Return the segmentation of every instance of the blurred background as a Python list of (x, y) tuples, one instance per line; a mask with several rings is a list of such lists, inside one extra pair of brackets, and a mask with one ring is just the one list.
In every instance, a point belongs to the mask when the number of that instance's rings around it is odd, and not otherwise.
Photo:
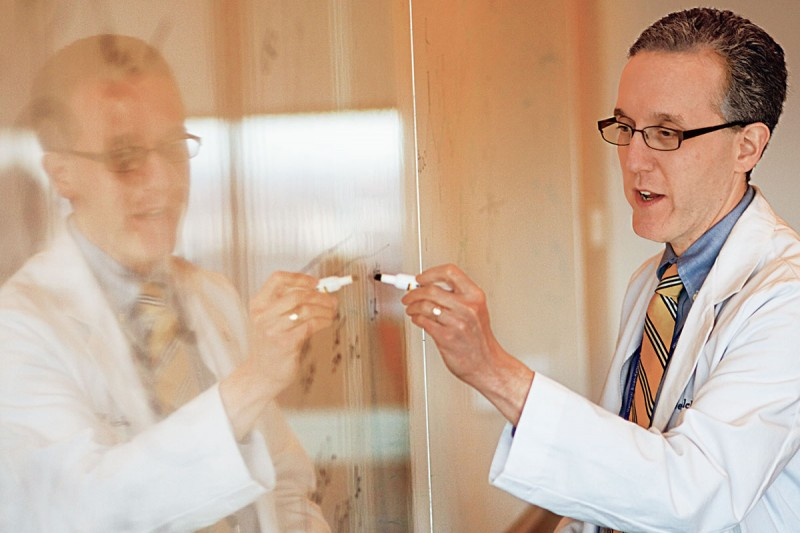
[[(317, 469), (319, 502), (334, 531), (547, 531), (555, 518), (488, 485), (488, 468), (504, 420), (486, 401), (451, 376), (419, 330), (404, 319), (399, 290), (372, 282), (374, 272), (414, 272), (444, 262), (456, 262), (487, 291), (497, 339), (529, 365), (592, 399), (599, 394), (616, 335), (621, 297), (631, 271), (661, 246), (638, 239), (631, 230), (615, 149), (601, 141), (595, 123), (611, 114), (627, 49), (643, 28), (666, 13), (694, 5), (685, 1), (585, 0), (494, 1), (448, 0), (105, 0), (0, 0), (0, 282), (46, 242), (67, 209), (54, 197), (40, 164), (41, 151), (30, 133), (17, 125), (34, 73), (51, 53), (79, 37), (109, 32), (138, 36), (160, 48), (175, 72), (188, 109), (187, 130), (204, 138), (200, 154), (192, 162), (192, 192), (177, 253), (207, 268), (227, 274), (246, 300), (273, 270), (299, 270), (318, 276), (352, 274), (357, 282), (339, 292), (342, 313), (334, 327), (316, 336), (305, 351), (297, 381), (280, 400)], [(786, 49), (791, 89), (783, 117), (753, 179), (789, 224), (800, 227), (797, 137), (800, 133), (800, 108), (792, 75), (800, 70), (800, 4), (790, 0), (758, 4), (740, 0), (704, 3), (739, 12), (765, 28)]]

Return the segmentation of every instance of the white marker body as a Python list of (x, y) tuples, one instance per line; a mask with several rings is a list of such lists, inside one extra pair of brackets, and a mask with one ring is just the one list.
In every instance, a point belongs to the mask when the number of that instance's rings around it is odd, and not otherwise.
[(351, 275), (346, 276), (332, 276), (321, 279), (317, 284), (316, 289), (321, 292), (331, 293), (337, 291), (343, 287), (352, 283), (353, 279)]
[(410, 290), (418, 288), (420, 286), (416, 279), (416, 276), (405, 274), (400, 273), (395, 275), (389, 274), (380, 274), (380, 282), (391, 285), (402, 290)]

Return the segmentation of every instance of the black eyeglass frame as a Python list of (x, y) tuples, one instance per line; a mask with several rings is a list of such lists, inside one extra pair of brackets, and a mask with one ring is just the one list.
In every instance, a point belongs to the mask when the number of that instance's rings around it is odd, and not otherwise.
[[(597, 121), (599, 131), (603, 140), (613, 145), (620, 146), (628, 146), (632, 142), (633, 136), (636, 132), (640, 132), (646, 145), (650, 148), (659, 151), (674, 151), (680, 148), (683, 141), (695, 137), (723, 129), (734, 127), (742, 127), (754, 123), (754, 121), (736, 121), (718, 125), (688, 130), (682, 130), (661, 126), (648, 126), (641, 129), (637, 129), (630, 125), (620, 121), (615, 117), (610, 118)], [(677, 147), (667, 149), (654, 147), (649, 144), (645, 130), (649, 129), (658, 129), (667, 130), (675, 133), (678, 140)], [(611, 141), (603, 135), (603, 129), (615, 123), (618, 123), (631, 129), (631, 141), (624, 144)]]
[[(193, 141), (197, 143), (195, 151), (189, 150), (187, 152), (188, 157), (177, 159), (165, 158), (171, 162), (177, 162), (186, 161), (196, 156), (202, 143), (201, 137), (188, 133), (186, 133), (178, 137), (162, 142), (151, 148), (136, 146), (112, 150), (105, 152), (87, 152), (75, 150), (58, 150), (55, 152), (73, 155), (98, 162), (103, 163), (109, 171), (117, 173), (122, 173), (136, 170), (141, 167), (147, 156), (151, 151), (159, 152), (160, 155), (164, 155), (163, 150), (165, 146), (181, 141)], [(118, 155), (125, 152), (133, 152), (137, 154), (135, 159), (139, 162), (131, 168), (120, 169), (113, 166), (113, 155)]]

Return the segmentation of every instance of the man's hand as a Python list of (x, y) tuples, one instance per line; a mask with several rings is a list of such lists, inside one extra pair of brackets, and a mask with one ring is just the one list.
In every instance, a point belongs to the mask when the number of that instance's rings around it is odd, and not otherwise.
[[(415, 277), (421, 286), (407, 293), (402, 300), (413, 323), (422, 328), (433, 338), (447, 367), (455, 376), (475, 388), (490, 400), (512, 424), (517, 424), (534, 375), (532, 371), (504, 350), (497, 341), (491, 329), (485, 293), (455, 265), (445, 265), (431, 268)], [(453, 291), (448, 291), (439, 285), (449, 286)]]
[(315, 333), (331, 325), (337, 314), (338, 301), (336, 297), (316, 290), (317, 279), (304, 274), (281, 272), (275, 272), (267, 281), (250, 302), (251, 332), (251, 357), (257, 361), (264, 380), (271, 382), (276, 395), (292, 381), (297, 371), (299, 354), (305, 342)]
[(304, 344), (314, 333), (331, 325), (337, 314), (338, 301), (336, 297), (316, 290), (317, 278), (303, 274), (283, 272), (275, 272), (266, 282), (250, 302), (250, 356), (220, 384), (222, 399), (238, 440), (249, 433), (262, 411), (294, 378), (298, 368), (300, 353)]

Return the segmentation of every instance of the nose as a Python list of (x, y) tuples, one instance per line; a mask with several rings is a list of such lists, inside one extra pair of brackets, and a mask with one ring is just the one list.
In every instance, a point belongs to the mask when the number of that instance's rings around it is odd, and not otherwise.
[(188, 176), (188, 161), (184, 162), (172, 162), (163, 157), (157, 150), (152, 150), (147, 153), (141, 168), (139, 169), (140, 175), (140, 182), (145, 189), (157, 191), (164, 191), (178, 187), (182, 187)]
[(644, 139), (644, 133), (640, 131), (635, 131), (628, 146), (618, 146), (618, 154), (621, 166), (625, 169), (633, 173), (650, 170), (653, 164), (654, 150), (647, 146)]

